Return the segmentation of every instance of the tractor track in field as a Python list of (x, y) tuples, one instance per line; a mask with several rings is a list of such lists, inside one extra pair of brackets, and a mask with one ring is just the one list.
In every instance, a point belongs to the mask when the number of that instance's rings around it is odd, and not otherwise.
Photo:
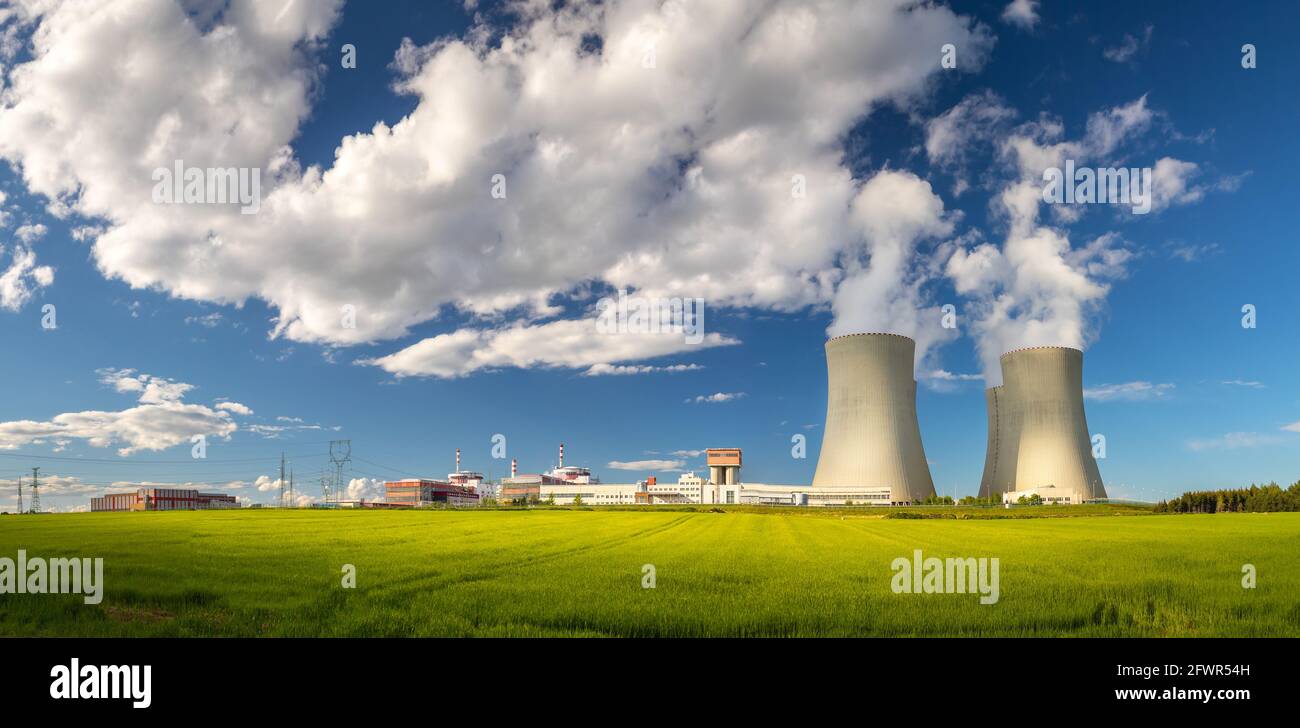
[(419, 574), (403, 579), (388, 581), (381, 588), (385, 594), (391, 590), (399, 592), (420, 585), (421, 590), (436, 590), (445, 589), (456, 585), (490, 580), (509, 572), (529, 568), (559, 560), (584, 555), (594, 551), (611, 549), (638, 539), (656, 536), (675, 528), (697, 515), (689, 512), (667, 522), (624, 535), (580, 546), (551, 551), (533, 556), (504, 562), (481, 569), (448, 577), (442, 574)]

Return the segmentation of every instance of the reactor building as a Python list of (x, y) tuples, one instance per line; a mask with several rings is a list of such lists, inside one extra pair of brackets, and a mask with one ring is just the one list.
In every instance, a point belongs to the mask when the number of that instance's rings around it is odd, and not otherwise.
[(985, 390), (988, 413), (988, 439), (985, 465), (980, 487), (980, 497), (1002, 495), (1005, 500), (1014, 500), (1020, 495), (1039, 495), (1049, 502), (1078, 503), (1107, 497), (1092, 448), (1084, 410), (1082, 384), (1082, 352), (1074, 347), (1040, 346), (1014, 350), (999, 357), (1004, 384)]
[(813, 501), (831, 502), (834, 494), (841, 494), (843, 501), (889, 505), (913, 504), (936, 493), (922, 444), (916, 410), (916, 381), (914, 375), (915, 340), (905, 336), (887, 333), (859, 333), (832, 338), (825, 343), (828, 377), (828, 402), (822, 445), (810, 495)]

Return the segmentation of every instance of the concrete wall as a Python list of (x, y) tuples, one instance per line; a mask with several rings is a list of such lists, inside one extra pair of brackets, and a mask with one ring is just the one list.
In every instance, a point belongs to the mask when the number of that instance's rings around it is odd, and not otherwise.
[(842, 336), (829, 340), (825, 345), (828, 374), (828, 403), (822, 446), (813, 483), (815, 489), (890, 486), (894, 502), (913, 502), (935, 493), (922, 444), (915, 406), (916, 383), (913, 368), (915, 342), (910, 338), (894, 334), (872, 333)]

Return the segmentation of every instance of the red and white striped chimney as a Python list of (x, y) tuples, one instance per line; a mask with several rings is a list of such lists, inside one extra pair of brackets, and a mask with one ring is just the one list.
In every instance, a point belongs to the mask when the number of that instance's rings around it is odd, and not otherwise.
[(455, 472), (459, 473), (461, 470), (461, 452), (458, 447), (455, 452)]
[(513, 478), (517, 476), (517, 459), (512, 459), (511, 468), (511, 477)]
[(564, 465), (564, 444), (560, 442), (559, 449), (559, 463), (558, 467), (563, 469)]

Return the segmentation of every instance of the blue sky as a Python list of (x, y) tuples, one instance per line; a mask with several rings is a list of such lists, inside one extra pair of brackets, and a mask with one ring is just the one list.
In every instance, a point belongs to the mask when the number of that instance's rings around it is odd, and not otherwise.
[[(354, 478), (445, 475), (459, 446), (467, 466), (501, 476), (510, 461), (489, 458), (494, 433), (526, 472), (553, 466), (557, 444), (612, 483), (701, 467), (704, 447), (743, 447), (746, 481), (808, 483), (815, 467), (825, 406), (826, 332), (886, 328), (931, 341), (919, 365), (918, 415), (937, 490), (959, 496), (976, 492), (986, 444), (982, 373), (1002, 343), (1084, 345), (1089, 428), (1108, 440), (1101, 471), (1112, 496), (1151, 500), (1192, 489), (1300, 479), (1300, 324), (1294, 315), (1296, 118), (1296, 7), (1279, 1), (1228, 13), (1210, 3), (1081, 5), (959, 2), (911, 11), (827, 1), (815, 12), (779, 2), (771, 13), (731, 8), (674, 26), (653, 3), (607, 3), (604, 14), (583, 4), (463, 7), (459, 2), (290, 3), (271, 14), (243, 3), (172, 2), (115, 2), (118, 18), (0, 4), (5, 96), (0, 98), (1, 283), (0, 504), (11, 508), (13, 478), (37, 465), (53, 480), (42, 501), (67, 511), (119, 482), (204, 483), (264, 503), (282, 450), (311, 496), (331, 438), (352, 439)], [(1007, 146), (1017, 139), (1036, 152), (1075, 153), (1094, 166), (1163, 166), (1164, 203), (1141, 217), (1100, 204), (1075, 212), (1039, 207), (1022, 236), (1000, 202), (1033, 162)], [(701, 295), (712, 346), (587, 339), (574, 329), (600, 297), (626, 285), (647, 294)], [(148, 169), (186, 155), (202, 165), (264, 168), (264, 209), (256, 216), (150, 207)], [(786, 187), (790, 170), (808, 170), (810, 207), (784, 216), (764, 174)], [(657, 40), (655, 68), (618, 69), (631, 43), (661, 27), (688, 29)], [(1031, 259), (1013, 262), (1012, 249), (1045, 229), (1069, 242), (1063, 250), (1027, 244)], [(934, 331), (929, 311), (948, 302), (958, 307), (957, 332)], [(604, 46), (571, 76), (574, 35)], [(594, 364), (691, 369), (592, 376)], [(1007, 321), (989, 317), (998, 295), (1013, 295), (1022, 307)], [(344, 331), (334, 325), (340, 303), (360, 307), (362, 324)], [(500, 168), (511, 194), (494, 209), (487, 179)], [(191, 433), (210, 434), (206, 460), (190, 458)], [(195, 43), (184, 64), (167, 60), (177, 38)], [(939, 67), (941, 42), (957, 45), (957, 69)], [(343, 44), (357, 47), (357, 68), (339, 67)], [(807, 458), (791, 458), (791, 436), (807, 437)], [(1242, 328), (1242, 305), (1256, 306), (1258, 327)], [(994, 262), (982, 272), (966, 266), (982, 249)], [(1257, 68), (1242, 68), (1244, 43), (1256, 46)], [(41, 327), (44, 305), (53, 304), (58, 328)], [(894, 244), (905, 251), (896, 267), (882, 264)]]

